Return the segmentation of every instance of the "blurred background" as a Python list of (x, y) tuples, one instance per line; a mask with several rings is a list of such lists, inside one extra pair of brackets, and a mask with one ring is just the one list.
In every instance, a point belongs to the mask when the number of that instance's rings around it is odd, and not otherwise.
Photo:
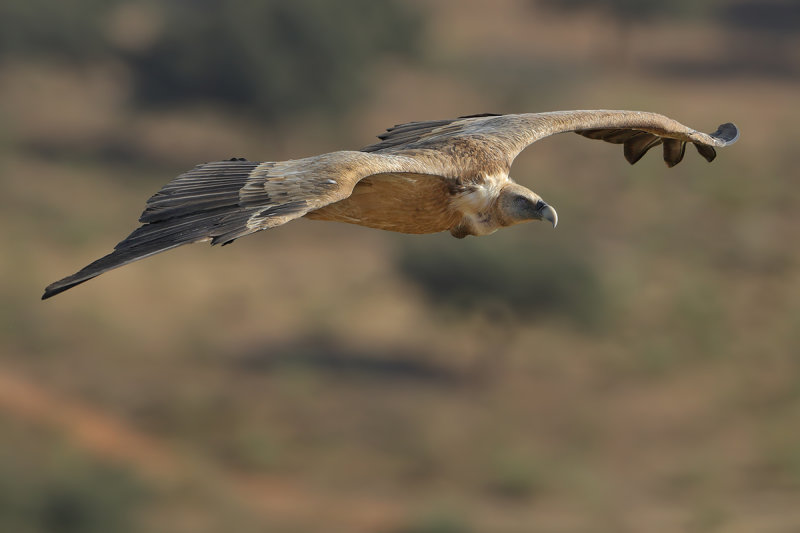
[[(627, 1), (535, 0), (345, 1), (147, 0), (4, 0), (0, 6), (0, 445), (0, 530), (18, 532), (317, 532), (437, 533), (514, 532), (786, 532), (800, 530), (800, 189), (798, 185), (800, 122), (800, 5), (790, 0)], [(619, 147), (567, 134), (544, 140), (519, 156), (511, 175), (558, 207), (559, 229), (529, 223), (481, 239), (398, 235), (358, 227), (301, 220), (239, 241), (229, 247), (189, 246), (116, 270), (43, 304), (42, 288), (106, 253), (133, 229), (146, 199), (168, 180), (198, 163), (239, 156), (254, 160), (278, 160), (364, 146), (391, 124), (485, 112), (528, 112), (583, 108), (640, 109), (660, 112), (705, 132), (733, 120), (743, 136), (709, 165), (691, 150), (683, 164), (668, 170), (655, 152), (629, 167)]]

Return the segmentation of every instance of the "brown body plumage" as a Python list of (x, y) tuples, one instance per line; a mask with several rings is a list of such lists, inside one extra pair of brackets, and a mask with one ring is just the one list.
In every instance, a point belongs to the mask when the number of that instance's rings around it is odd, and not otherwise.
[(573, 131), (587, 137), (623, 145), (626, 159), (635, 164), (650, 148), (662, 144), (665, 163), (671, 167), (682, 160), (686, 144), (690, 142), (707, 161), (715, 159), (715, 148), (729, 145), (738, 138), (738, 129), (728, 122), (711, 134), (700, 133), (662, 115), (644, 112), (595, 110), (508, 115), (483, 115), (397, 125), (378, 137), (382, 140), (361, 150), (336, 152), (296, 160), (260, 163), (237, 159), (201, 165), (171, 181), (150, 199), (140, 218), (141, 226), (117, 245), (112, 253), (46, 288), (43, 298), (48, 298), (118, 266), (188, 243), (204, 241), (226, 244), (244, 235), (283, 224), (299, 217), (357, 224), (374, 228), (407, 233), (432, 233), (446, 231), (457, 237), (489, 234), (502, 227), (533, 220), (545, 220), (557, 225), (556, 211), (532, 191), (513, 182), (508, 175), (513, 160), (527, 145), (555, 133)]
[(435, 233), (448, 230), (456, 224), (458, 216), (445, 199), (451, 197), (447, 181), (430, 175), (410, 173), (386, 173), (366, 177), (357, 183), (349, 197), (305, 214), (306, 218), (321, 220), (351, 223), (384, 230), (413, 234)]

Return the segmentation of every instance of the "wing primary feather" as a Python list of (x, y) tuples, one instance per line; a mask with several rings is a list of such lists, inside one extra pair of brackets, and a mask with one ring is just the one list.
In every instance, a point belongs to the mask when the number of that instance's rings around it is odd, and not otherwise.
[(643, 132), (639, 132), (639, 135), (634, 136), (627, 140), (625, 142), (623, 146), (624, 157), (630, 164), (634, 164), (640, 160), (647, 152), (649, 150), (662, 142), (661, 138), (655, 135)]
[(297, 200), (271, 206), (264, 210), (253, 212), (250, 210), (243, 212), (244, 217), (236, 220), (229, 220), (222, 224), (220, 228), (231, 228), (223, 233), (216, 231), (211, 240), (212, 245), (220, 243), (224, 246), (229, 244), (238, 238), (253, 232), (253, 227), (259, 222), (273, 217), (277, 217), (301, 213), (307, 211), (308, 203), (304, 200)]
[(685, 152), (685, 142), (679, 140), (666, 138), (662, 140), (663, 148), (663, 158), (668, 167), (672, 167), (678, 164), (683, 159)]
[(382, 141), (360, 149), (364, 152), (375, 152), (417, 143), (433, 132), (433, 130), (451, 125), (457, 125), (460, 121), (469, 122), (469, 119), (498, 117), (503, 115), (492, 113), (479, 113), (481, 114), (467, 115), (452, 119), (414, 122), (398, 124), (388, 129), (377, 137)]
[(461, 119), (472, 118), (493, 117), (500, 116), (503, 114), (499, 113), (494, 113), (489, 112), (485, 113), (481, 113), (468, 115), (459, 116), (458, 118)]
[(241, 190), (246, 184), (249, 177), (260, 163), (235, 159), (227, 161), (213, 162), (199, 166), (179, 176), (168, 183), (148, 200), (146, 207), (139, 220), (143, 223), (157, 222), (171, 218), (238, 204)]
[(253, 213), (248, 210), (238, 210), (227, 208), (193, 215), (174, 218), (163, 221), (143, 224), (117, 245), (113, 252), (93, 262), (74, 274), (52, 284), (46, 288), (42, 299), (46, 299), (113, 269), (182, 245), (210, 239), (212, 244), (220, 242), (228, 243), (237, 238), (253, 231), (246, 225)]
[[(140, 221), (145, 222), (116, 246), (113, 252), (93, 262), (74, 274), (52, 284), (46, 288), (42, 299), (46, 299), (106, 272), (132, 262), (181, 245), (210, 239), (213, 245), (221, 241), (226, 243), (255, 230), (248, 226), (249, 219), (259, 211), (241, 207), (238, 193), (244, 186), (253, 170), (260, 163), (237, 160), (211, 163), (199, 166), (171, 181), (150, 199)], [(295, 203), (291, 205), (276, 205), (262, 210), (262, 217), (282, 215), (299, 206)]]
[(577, 133), (588, 138), (605, 141), (616, 144), (621, 144), (633, 137), (643, 133), (645, 133), (637, 130), (614, 128), (612, 129), (598, 129), (577, 131)]
[(716, 155), (716, 151), (714, 147), (697, 143), (692, 143), (695, 147), (699, 154), (703, 157), (709, 162), (711, 162), (715, 159)]

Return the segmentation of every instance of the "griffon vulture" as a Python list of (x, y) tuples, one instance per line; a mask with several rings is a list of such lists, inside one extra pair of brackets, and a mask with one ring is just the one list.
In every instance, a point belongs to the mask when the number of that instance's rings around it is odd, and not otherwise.
[(623, 145), (625, 158), (633, 165), (651, 148), (662, 144), (664, 161), (670, 167), (682, 161), (686, 144), (690, 142), (707, 161), (715, 159), (715, 149), (735, 142), (739, 134), (735, 125), (726, 122), (711, 134), (700, 133), (660, 114), (633, 111), (581, 110), (525, 114), (483, 115), (397, 125), (378, 136), (381, 141), (356, 151), (339, 151), (300, 159), (277, 162), (253, 162), (238, 158), (200, 165), (172, 180), (149, 199), (139, 221), (142, 225), (117, 245), (112, 252), (71, 275), (46, 287), (43, 300), (117, 267), (184, 244), (205, 241), (223, 245), (254, 232), (278, 226), (300, 217), (357, 224), (379, 229), (416, 234), (448, 231), (455, 237), (487, 235), (503, 227), (534, 220), (546, 220), (556, 227), (557, 211), (534, 192), (510, 179), (509, 171), (514, 158), (530, 144), (556, 133), (568, 132)]

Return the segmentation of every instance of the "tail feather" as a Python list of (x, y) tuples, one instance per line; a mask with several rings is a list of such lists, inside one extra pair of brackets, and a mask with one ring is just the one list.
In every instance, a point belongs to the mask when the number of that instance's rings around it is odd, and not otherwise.
[(51, 284), (45, 289), (42, 299), (47, 299), (108, 271), (184, 244), (209, 240), (214, 244), (220, 242), (224, 244), (253, 231), (246, 224), (255, 211), (241, 207), (239, 200), (239, 192), (246, 183), (251, 172), (259, 163), (240, 160), (232, 160), (202, 165), (180, 176), (166, 185), (149, 200), (140, 220), (143, 224), (117, 245), (113, 252), (93, 262), (74, 274)]

